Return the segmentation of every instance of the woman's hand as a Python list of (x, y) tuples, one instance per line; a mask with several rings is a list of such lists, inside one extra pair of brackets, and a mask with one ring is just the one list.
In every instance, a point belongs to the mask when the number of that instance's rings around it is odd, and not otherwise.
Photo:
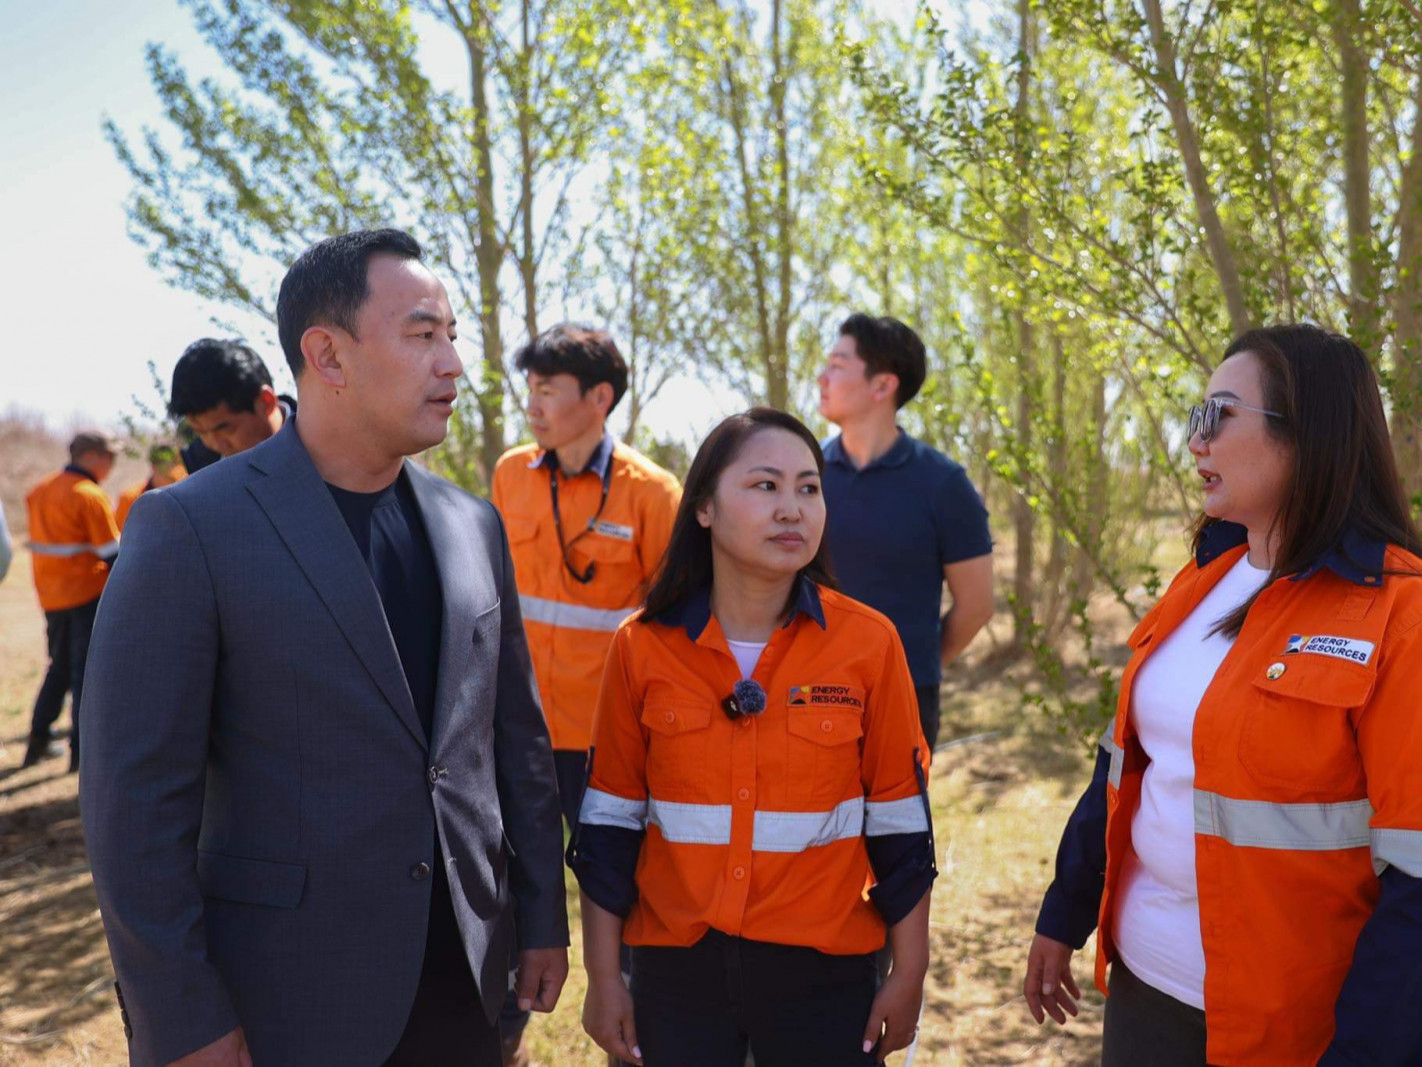
[(876, 1049), (877, 1062), (883, 1063), (889, 1054), (909, 1046), (915, 1037), (922, 1002), (924, 982), (926, 971), (901, 967), (896, 959), (893, 968), (874, 998), (864, 1036), (863, 1052)]
[(1050, 1015), (1058, 1024), (1066, 1024), (1066, 1015), (1078, 1015), (1077, 1001), (1081, 994), (1072, 976), (1070, 963), (1074, 950), (1068, 945), (1037, 933), (1031, 944), (1023, 990), (1028, 1007), (1036, 1022), (1040, 1024), (1044, 1022), (1044, 1015)]
[(621, 978), (618, 974), (598, 977), (590, 975), (582, 1015), (583, 1028), (599, 1047), (616, 1059), (640, 1065), (642, 1060), (636, 1037), (632, 996)]

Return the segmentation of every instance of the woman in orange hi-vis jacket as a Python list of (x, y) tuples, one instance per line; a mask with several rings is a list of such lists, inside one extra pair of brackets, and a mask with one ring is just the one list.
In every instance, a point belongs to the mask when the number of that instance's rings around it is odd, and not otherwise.
[[(821, 544), (825, 512), (819, 484), (824, 461), (813, 435), (794, 417), (762, 407), (725, 420), (709, 435), (692, 464), (663, 565), (641, 613), (621, 625), (610, 650), (595, 718), (589, 780), (569, 858), (582, 888), (584, 952), (589, 981), (583, 1026), (610, 1055), (655, 1067), (741, 1067), (749, 1047), (759, 1066), (871, 1064), (913, 1040), (926, 972), (929, 890), (936, 874), (923, 770), (926, 759), (913, 684), (899, 637), (886, 617), (834, 591)], [(875, 957), (888, 931), (894, 967), (878, 989)], [(618, 948), (623, 939), (633, 948), (631, 992), (619, 974)]]
[(1094, 779), (1067, 825), (1028, 959), (1024, 993), (1037, 1022), (1076, 1012), (1069, 957), (1098, 926), (1096, 982), (1105, 991), (1104, 1065), (1394, 1065), (1422, 1063), (1422, 779), (1422, 551), (1399, 482), (1376, 378), (1363, 352), (1349, 340), (1307, 325), (1249, 330), (1230, 346), (1189, 422), (1189, 446), (1204, 484), (1204, 513), (1195, 529), (1194, 558), (1132, 633), (1115, 724), (1102, 743)]

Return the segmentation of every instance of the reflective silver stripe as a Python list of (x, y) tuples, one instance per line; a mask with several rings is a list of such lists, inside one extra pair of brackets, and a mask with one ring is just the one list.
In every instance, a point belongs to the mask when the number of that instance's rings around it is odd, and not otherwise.
[(1278, 803), (1235, 799), (1198, 789), (1194, 793), (1195, 833), (1221, 838), (1237, 846), (1306, 851), (1340, 850), (1368, 846), (1371, 839), (1369, 823), (1374, 811), (1367, 799), (1335, 803)]
[(647, 806), (647, 822), (660, 828), (663, 837), (670, 843), (729, 845), (731, 837), (731, 805), (713, 805), (670, 802), (649, 798)]
[[(865, 802), (863, 797), (855, 797), (841, 803), (828, 812), (785, 812), (757, 811), (754, 816), (753, 851), (785, 853), (796, 853), (844, 839), (861, 837), (865, 828)], [(922, 816), (921, 800), (913, 799), (920, 804), (919, 812)]]
[(1102, 736), (1099, 744), (1110, 756), (1108, 779), (1110, 785), (1119, 789), (1122, 777), (1124, 757), (1124, 751), (1115, 743), (1112, 729)]
[(59, 558), (68, 558), (85, 554), (93, 554), (106, 559), (118, 551), (118, 541), (112, 541), (104, 545), (95, 545), (88, 543), (46, 543), (30, 541), (27, 546), (33, 554)]
[(567, 628), (606, 632), (616, 631), (623, 621), (636, 611), (636, 607), (612, 609), (602, 609), (566, 603), (544, 598), (520, 595), (520, 603), (524, 620)]
[(631, 800), (589, 787), (585, 792), (578, 819), (580, 823), (614, 826), (639, 831), (645, 829), (648, 805), (646, 800)]
[(1388, 866), (1394, 866), (1413, 878), (1422, 878), (1422, 831), (1386, 828), (1380, 829), (1371, 829), (1371, 846), (1375, 871), (1380, 874)]
[(864, 830), (865, 836), (926, 832), (929, 828), (922, 796), (917, 794), (911, 797), (889, 802), (868, 802), (865, 806)]

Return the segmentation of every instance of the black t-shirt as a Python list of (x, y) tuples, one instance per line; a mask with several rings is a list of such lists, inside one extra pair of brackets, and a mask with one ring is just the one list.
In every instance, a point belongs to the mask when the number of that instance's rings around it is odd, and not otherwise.
[(394, 483), (376, 493), (358, 493), (327, 485), (369, 570), (381, 600), (413, 700), (427, 740), (431, 739), (442, 627), (442, 594), (432, 549), (406, 474), (403, 470)]
[[(443, 604), (437, 566), (405, 469), (393, 484), (375, 493), (356, 493), (326, 483), (368, 568), (379, 595), (426, 740), (433, 740), (433, 718), (438, 676)], [(452, 977), (473, 983), (454, 914), (437, 831), (432, 852), (432, 894), (424, 968), (427, 973)]]

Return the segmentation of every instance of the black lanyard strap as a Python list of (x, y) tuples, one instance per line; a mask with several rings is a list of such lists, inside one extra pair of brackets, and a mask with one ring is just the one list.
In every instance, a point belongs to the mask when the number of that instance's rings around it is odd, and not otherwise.
[(590, 584), (596, 573), (596, 562), (591, 560), (585, 570), (581, 572), (575, 568), (568, 555), (569, 547), (593, 530), (605, 507), (610, 491), (613, 457), (609, 455), (603, 472), (600, 502), (594, 514), (588, 521), (584, 529), (579, 532), (569, 541), (565, 541), (560, 512), (558, 484), (558, 467), (555, 454), (555, 462), (549, 465), (550, 481), (550, 493), (555, 530), (565, 566), (573, 578), (582, 585)]

